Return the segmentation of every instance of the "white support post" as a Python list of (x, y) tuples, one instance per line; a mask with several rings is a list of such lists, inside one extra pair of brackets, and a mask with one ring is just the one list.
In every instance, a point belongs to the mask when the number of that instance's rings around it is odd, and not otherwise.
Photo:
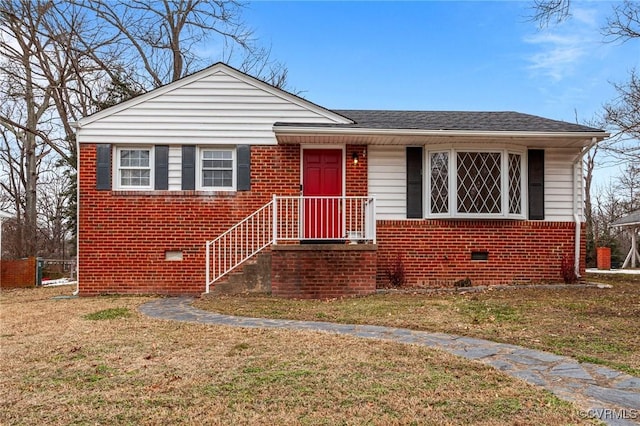
[(297, 238), (302, 239), (305, 237), (304, 232), (304, 222), (305, 208), (308, 207), (304, 205), (304, 196), (300, 194), (297, 203), (297, 219), (298, 217), (297, 224)]
[(210, 241), (207, 241), (206, 244), (206, 293), (209, 293), (210, 279)]
[(277, 240), (278, 236), (277, 231), (277, 226), (278, 222), (277, 217), (277, 198), (275, 194), (273, 196), (273, 215), (272, 213), (273, 221), (273, 229), (272, 233), (273, 237), (272, 243), (277, 245)]
[(637, 250), (636, 239), (638, 229), (634, 227), (632, 231), (632, 239), (631, 248), (633, 251), (632, 260), (631, 264), (632, 268), (636, 268), (636, 258), (639, 257)]
[(628, 267), (630, 262), (632, 268), (636, 268), (637, 264), (636, 261), (640, 262), (640, 254), (637, 249), (637, 239), (638, 229), (637, 227), (633, 227), (630, 232), (631, 232), (631, 245), (630, 250), (622, 266), (622, 270)]
[(371, 219), (372, 237), (373, 244), (377, 244), (377, 237), (376, 232), (377, 234), (376, 209), (376, 199), (374, 195), (372, 198), (372, 215)]

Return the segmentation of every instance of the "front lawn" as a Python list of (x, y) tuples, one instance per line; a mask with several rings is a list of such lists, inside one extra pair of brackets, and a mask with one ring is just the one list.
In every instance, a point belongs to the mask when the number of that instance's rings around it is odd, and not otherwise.
[[(150, 297), (111, 297), (56, 299), (51, 297), (71, 294), (73, 287), (0, 291), (0, 425), (71, 424), (231, 424), (298, 425), (370, 424), (375, 425), (412, 424), (593, 424), (582, 418), (575, 406), (561, 401), (546, 391), (506, 376), (492, 368), (423, 347), (311, 332), (245, 329), (172, 322), (144, 317), (136, 309)], [(310, 316), (339, 315), (326, 306), (355, 306), (353, 317), (343, 319), (384, 317), (392, 298), (373, 298), (381, 307), (364, 299), (317, 304)], [(233, 299), (225, 302), (235, 306), (256, 302), (271, 305), (271, 311), (287, 310), (290, 303), (269, 299)]]
[(587, 281), (612, 284), (613, 288), (607, 289), (588, 288), (492, 290), (479, 293), (451, 294), (387, 294), (357, 298), (323, 301), (284, 300), (266, 296), (256, 296), (205, 298), (195, 303), (200, 308), (233, 315), (381, 325), (470, 336), (519, 345), (574, 357), (579, 360), (602, 364), (640, 377), (640, 275), (616, 275), (594, 274), (587, 277)]

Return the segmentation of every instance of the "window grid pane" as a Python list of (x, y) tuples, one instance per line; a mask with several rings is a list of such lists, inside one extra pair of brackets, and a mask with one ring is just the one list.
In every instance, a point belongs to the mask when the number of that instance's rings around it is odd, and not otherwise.
[(448, 213), (449, 196), (448, 179), (449, 170), (448, 165), (449, 157), (447, 152), (440, 152), (431, 154), (430, 162), (431, 166), (431, 204), (430, 209), (432, 214)]
[(521, 214), (522, 197), (521, 190), (521, 155), (517, 154), (509, 154), (509, 172), (508, 176), (509, 180), (509, 214)]
[(150, 154), (150, 150), (146, 149), (123, 149), (119, 151), (119, 185), (122, 187), (149, 187), (151, 183)]
[(150, 186), (150, 171), (141, 169), (122, 169), (121, 172), (121, 177), (120, 186)]
[(233, 187), (233, 155), (232, 151), (226, 150), (207, 150), (202, 152), (202, 187)]
[(149, 150), (120, 150), (120, 166), (124, 168), (149, 168)]
[(457, 207), (458, 213), (467, 213), (476, 214), (480, 213), (491, 214), (501, 214), (501, 153), (457, 152)]
[(208, 187), (229, 187), (233, 185), (232, 178), (232, 171), (210, 170), (204, 170), (203, 173), (203, 186)]

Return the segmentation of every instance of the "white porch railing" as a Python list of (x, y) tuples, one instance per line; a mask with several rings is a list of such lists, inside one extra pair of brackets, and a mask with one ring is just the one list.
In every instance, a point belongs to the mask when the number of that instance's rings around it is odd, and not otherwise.
[(209, 293), (210, 285), (271, 244), (276, 244), (281, 241), (303, 241), (330, 242), (335, 241), (356, 243), (361, 242), (376, 243), (375, 197), (327, 197), (275, 196), (271, 201), (213, 240), (206, 243), (206, 292)]
[(213, 240), (206, 243), (206, 290), (208, 294), (210, 285), (253, 256), (268, 246), (273, 243), (273, 233), (272, 222), (274, 201), (271, 201)]
[(313, 197), (291, 196), (280, 196), (273, 199), (274, 207), (276, 214), (273, 218), (274, 234), (274, 241), (322, 241), (347, 240), (353, 242), (368, 242), (375, 243), (375, 197)]

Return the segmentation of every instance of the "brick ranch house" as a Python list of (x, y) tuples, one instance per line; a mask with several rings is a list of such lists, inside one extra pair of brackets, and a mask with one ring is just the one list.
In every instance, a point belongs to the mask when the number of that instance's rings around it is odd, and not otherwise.
[(77, 124), (79, 151), (79, 294), (85, 296), (109, 293), (199, 294), (219, 290), (252, 264), (265, 263), (256, 285), (238, 284), (239, 289), (265, 289), (286, 297), (332, 297), (370, 293), (388, 283), (388, 273), (402, 267), (409, 287), (450, 286), (467, 277), (473, 285), (561, 281), (563, 263), (571, 262), (579, 276), (585, 269), (585, 233), (583, 223), (582, 153), (608, 136), (603, 130), (514, 112), (330, 110), (255, 79), (220, 62), (197, 73), (80, 120)]

